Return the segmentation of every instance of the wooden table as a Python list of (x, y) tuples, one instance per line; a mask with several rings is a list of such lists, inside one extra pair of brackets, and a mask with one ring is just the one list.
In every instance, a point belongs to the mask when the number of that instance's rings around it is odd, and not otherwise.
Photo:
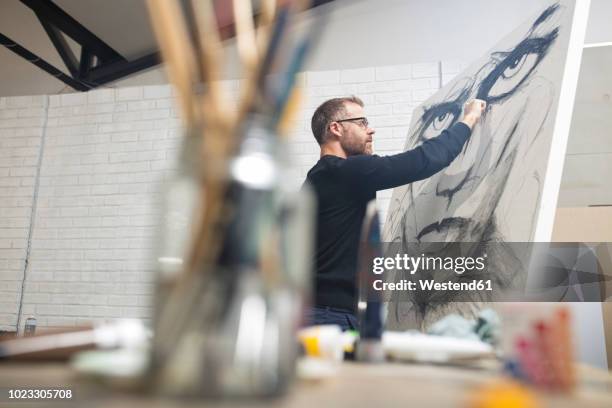
[[(336, 376), (319, 382), (296, 381), (290, 392), (283, 398), (258, 402), (238, 401), (222, 403), (211, 401), (185, 401), (168, 399), (126, 392), (79, 377), (66, 364), (52, 363), (0, 363), (0, 388), (4, 394), (0, 403), (0, 407), (83, 406), (87, 407), (134, 408), (217, 406), (227, 407), (263, 406), (304, 408), (343, 407), (440, 407), (466, 406), (466, 402), (477, 388), (500, 379), (498, 364), (482, 364), (476, 367), (458, 367), (389, 363), (374, 365), (346, 362), (341, 365)], [(563, 407), (612, 407), (612, 376), (607, 371), (581, 366), (579, 370), (579, 386), (572, 395), (536, 394), (544, 406)], [(75, 396), (73, 402), (8, 402), (6, 398), (7, 388), (28, 388), (55, 387), (72, 389)]]

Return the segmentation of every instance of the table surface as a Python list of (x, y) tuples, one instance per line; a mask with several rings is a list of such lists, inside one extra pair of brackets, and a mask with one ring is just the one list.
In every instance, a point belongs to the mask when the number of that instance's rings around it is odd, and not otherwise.
[[(443, 407), (464, 406), (478, 387), (500, 380), (498, 364), (489, 363), (476, 366), (441, 366), (418, 364), (387, 363), (374, 365), (346, 362), (340, 365), (334, 377), (315, 382), (297, 380), (287, 395), (278, 399), (255, 402), (239, 401), (225, 403), (176, 400), (137, 394), (125, 391), (78, 376), (68, 365), (57, 363), (12, 363), (2, 362), (0, 366), (0, 388), (4, 394), (0, 403), (0, 407), (80, 406), (113, 408), (217, 406), (227, 407), (262, 406), (306, 408), (339, 407), (385, 407), (396, 406)], [(581, 365), (578, 369), (579, 386), (571, 395), (538, 393), (537, 397), (545, 406), (564, 407), (612, 407), (612, 376), (609, 372)], [(7, 390), (11, 388), (31, 388), (42, 387), (72, 389), (75, 396), (73, 406), (64, 401), (53, 404), (46, 402), (21, 402), (17, 405), (6, 398)]]

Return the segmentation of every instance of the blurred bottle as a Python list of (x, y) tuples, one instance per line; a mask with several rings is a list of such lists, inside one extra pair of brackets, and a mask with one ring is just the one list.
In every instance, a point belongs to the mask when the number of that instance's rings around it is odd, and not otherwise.
[(31, 316), (26, 319), (24, 327), (24, 335), (25, 337), (32, 336), (35, 334), (37, 319), (32, 316)]

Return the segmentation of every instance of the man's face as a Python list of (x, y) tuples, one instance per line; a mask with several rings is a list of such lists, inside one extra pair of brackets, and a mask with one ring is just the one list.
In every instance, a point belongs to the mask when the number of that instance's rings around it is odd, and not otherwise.
[[(363, 121), (356, 120), (354, 121), (332, 122), (338, 125), (337, 129), (340, 133), (339, 140), (342, 147), (347, 156), (366, 154), (372, 155), (372, 137), (375, 132), (374, 129), (364, 125)], [(346, 114), (342, 116), (339, 120), (355, 118), (363, 118), (365, 115), (362, 107), (354, 103), (345, 103)]]

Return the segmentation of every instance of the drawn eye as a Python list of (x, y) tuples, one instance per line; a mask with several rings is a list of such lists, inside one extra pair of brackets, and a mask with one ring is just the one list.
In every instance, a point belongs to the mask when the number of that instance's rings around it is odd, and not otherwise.
[[(519, 73), (528, 57), (534, 59), (536, 55), (531, 54), (529, 55), (525, 54), (518, 58), (517, 58), (509, 64), (505, 71), (501, 74), (504, 79), (509, 79), (513, 77), (518, 73)], [(535, 63), (535, 61), (532, 62)]]
[(527, 38), (520, 43), (510, 52), (497, 53), (492, 57), (498, 60), (494, 68), (481, 83), (476, 98), (485, 100), (489, 104), (501, 101), (513, 94), (530, 76), (546, 55), (551, 45), (557, 37), (558, 33), (558, 28), (556, 28), (545, 37), (537, 38)]
[(461, 113), (461, 105), (454, 101), (452, 102), (444, 102), (427, 108), (422, 116), (419, 137), (420, 141), (425, 141), (431, 138), (438, 136), (441, 132), (454, 124), (458, 119)]
[(453, 118), (453, 116), (448, 112), (446, 112), (442, 114), (433, 119), (432, 125), (433, 129), (438, 130), (442, 130), (448, 127), (451, 122), (452, 122)]

